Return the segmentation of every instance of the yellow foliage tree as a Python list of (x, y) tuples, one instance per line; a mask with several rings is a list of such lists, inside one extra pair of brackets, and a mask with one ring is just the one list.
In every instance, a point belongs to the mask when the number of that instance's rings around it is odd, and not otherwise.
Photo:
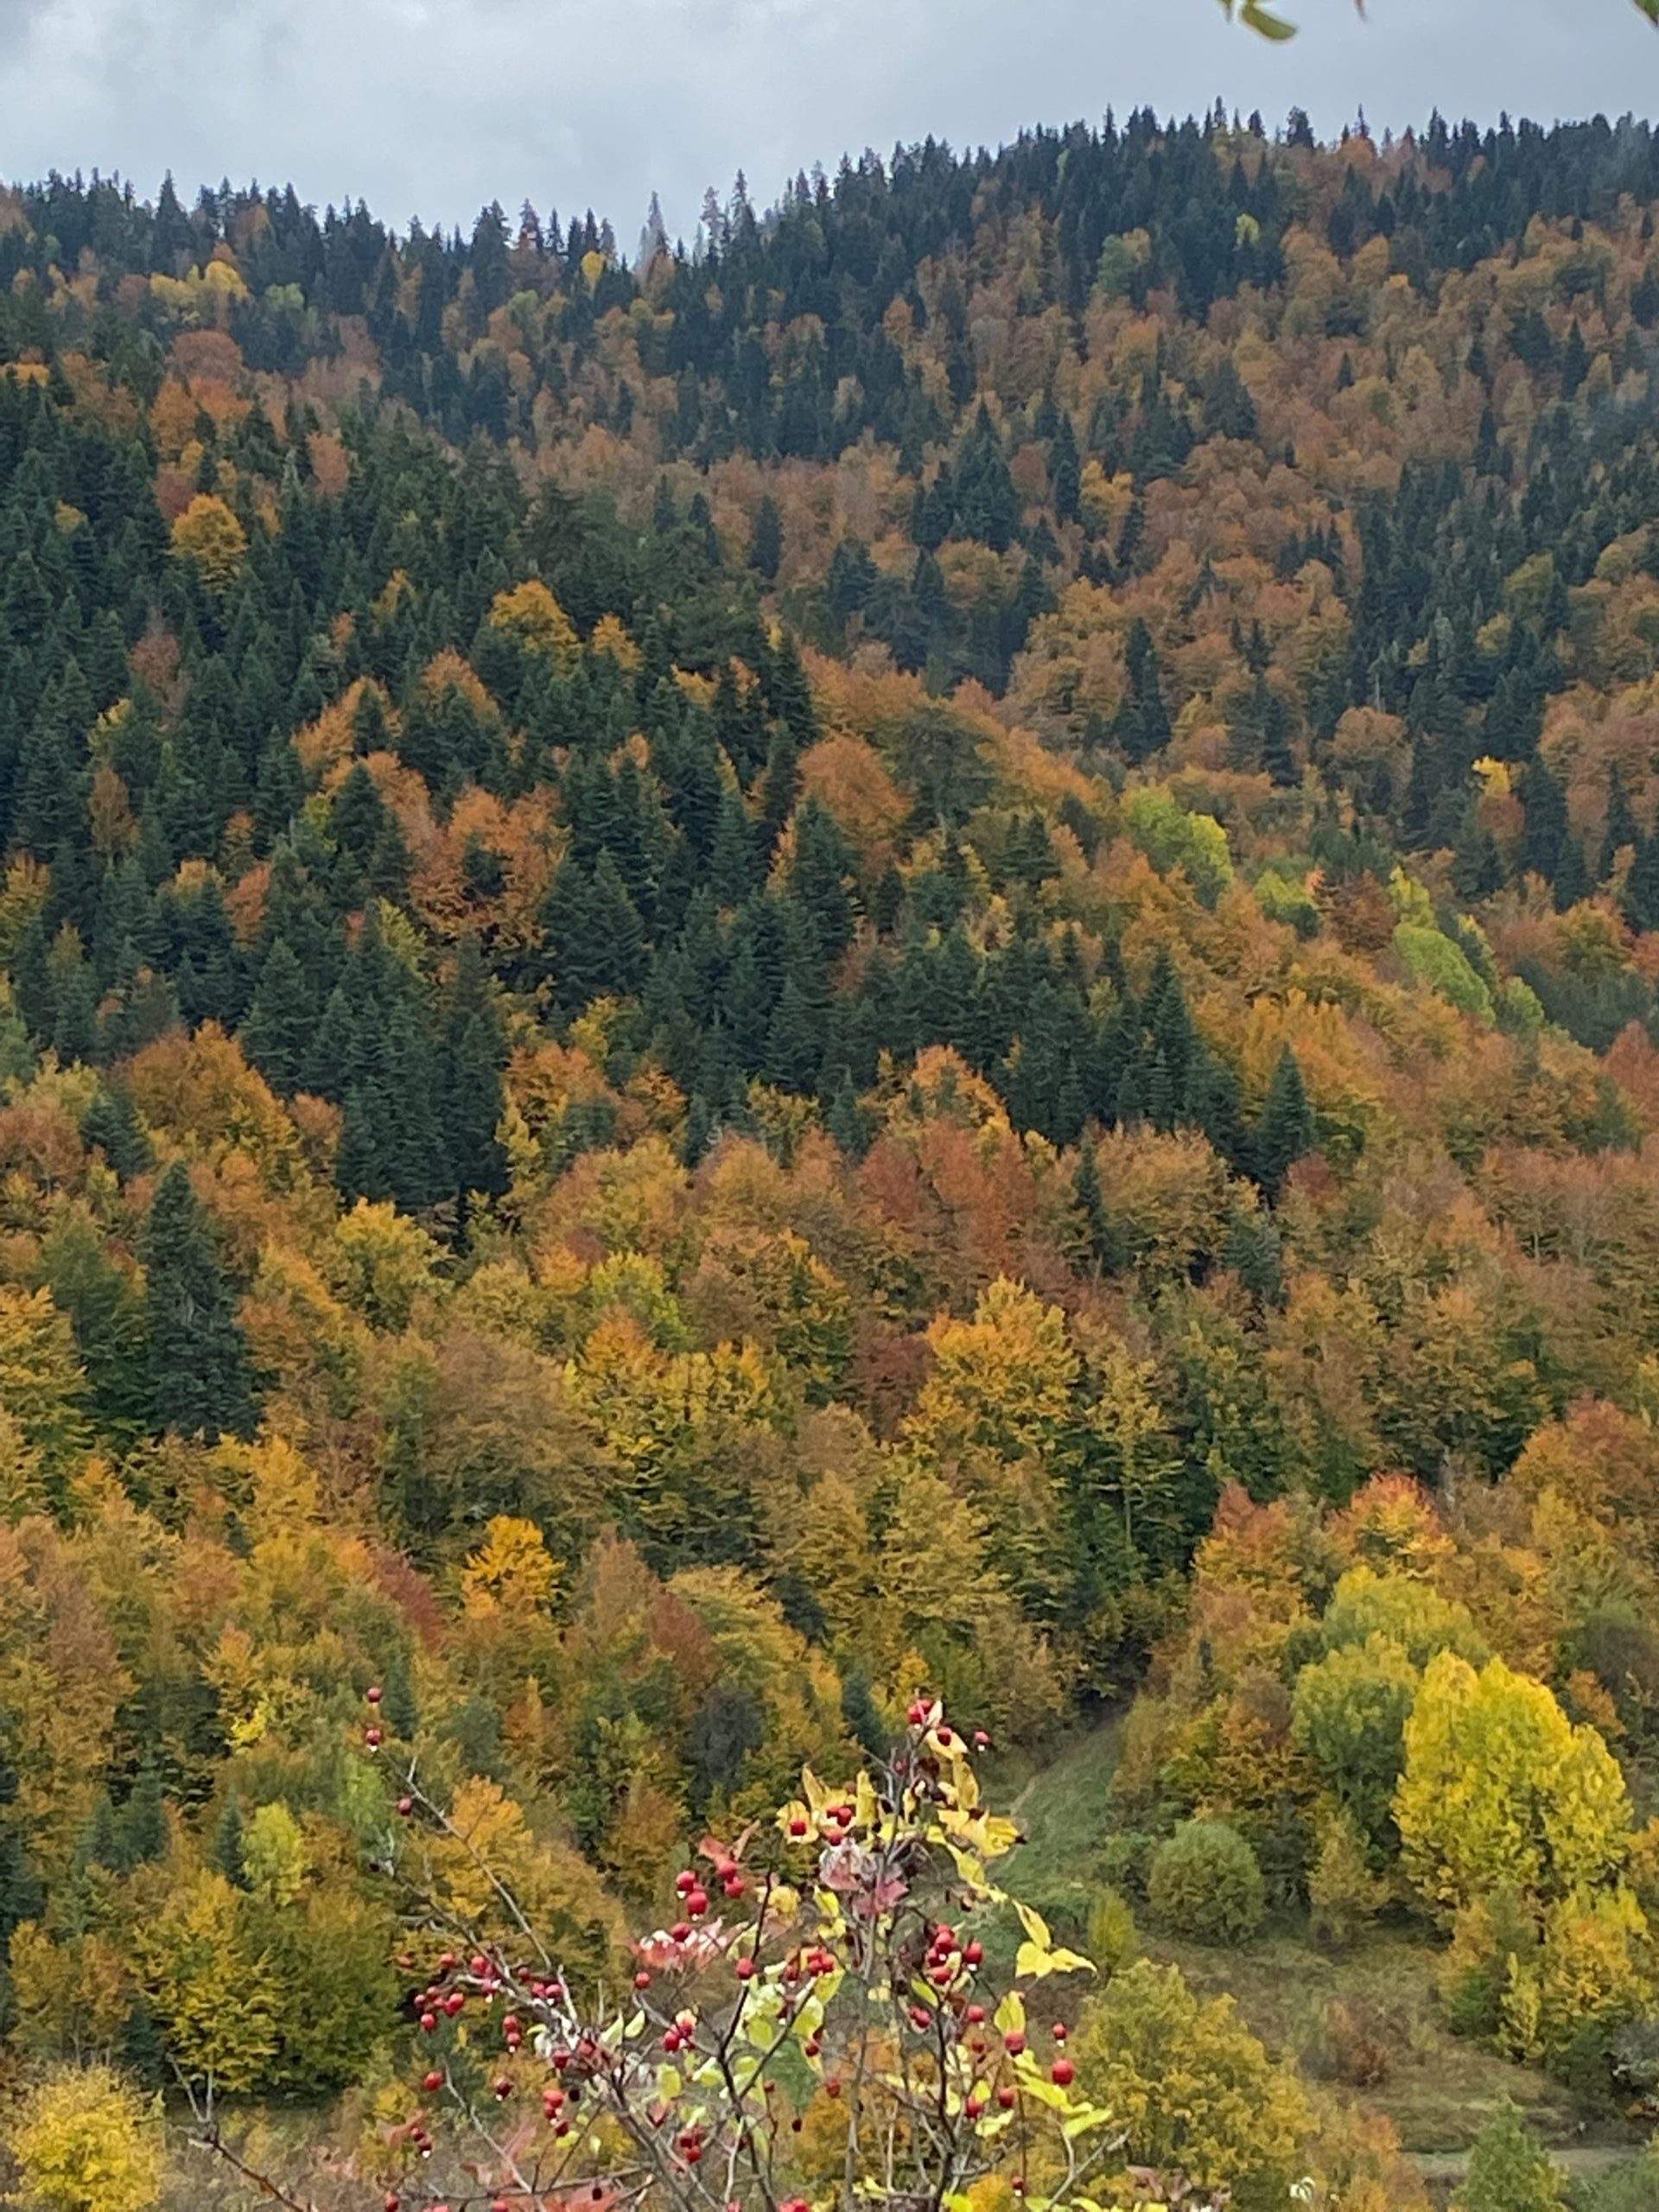
[(979, 1299), (971, 1321), (941, 1317), (927, 1332), (935, 1366), (919, 1396), (911, 1434), (936, 1456), (970, 1444), (983, 1446), (1010, 1459), (1040, 1454), (1052, 1448), (1070, 1417), (1080, 1365), (1059, 1307), (1045, 1304), (1026, 1287), (1004, 1278), (993, 1282)]
[(300, 1825), (284, 1801), (274, 1800), (261, 1806), (246, 1821), (242, 1842), (242, 1866), (251, 1891), (270, 1904), (285, 1906), (292, 1904), (303, 1888), (308, 1869), (308, 1853)]
[(1633, 1893), (1621, 1883), (1593, 1893), (1579, 1891), (1553, 1904), (1544, 1916), (1541, 1942), (1535, 1958), (1513, 1962), (1500, 2002), (1500, 2043), (1512, 2056), (1533, 2061), (1560, 2056), (1588, 2022), (1611, 2023), (1633, 2017), (1647, 2009), (1656, 1991), (1652, 1931)]
[(172, 543), (175, 554), (191, 563), (210, 591), (224, 592), (235, 582), (247, 555), (247, 535), (240, 521), (224, 500), (213, 494), (198, 493), (172, 524)]
[(463, 1603), (474, 1612), (531, 1613), (548, 1605), (558, 1584), (559, 1566), (549, 1551), (538, 1528), (531, 1522), (513, 1516), (496, 1516), (488, 1522), (485, 1541), (469, 1558), (461, 1574)]
[(242, 1921), (242, 1899), (223, 1876), (206, 1871), (169, 1891), (160, 1910), (136, 1929), (135, 1946), (141, 1974), (175, 2061), (192, 2079), (212, 2079), (220, 2089), (235, 2094), (260, 2087), (276, 2048), (277, 1988), (265, 1958), (255, 1950)]
[(1449, 1649), (1432, 1661), (1405, 1730), (1405, 1764), (1393, 1804), (1406, 1873), (1429, 1909), (1448, 1923), (1460, 1906), (1503, 1884), (1542, 1902), (1597, 1888), (1618, 1870), (1629, 1849), (1631, 1812), (1623, 1774), (1599, 1735), (1587, 1726), (1573, 1726), (1548, 1687), (1493, 1660), (1479, 1672)]
[(562, 671), (573, 665), (579, 654), (579, 641), (574, 625), (549, 588), (538, 579), (531, 579), (495, 595), (487, 618), (491, 627), (511, 637), (524, 649), (553, 660)]
[(374, 1327), (397, 1332), (407, 1327), (416, 1300), (434, 1287), (439, 1251), (433, 1239), (417, 1224), (391, 1205), (359, 1198), (352, 1211), (340, 1218), (334, 1230), (338, 1287)]
[(1122, 2133), (1122, 2164), (1183, 2177), (1196, 2191), (1225, 2190), (1240, 2212), (1284, 2205), (1300, 2168), (1313, 2117), (1294, 2078), (1273, 2065), (1262, 2044), (1238, 2018), (1230, 1997), (1202, 2001), (1189, 1989), (1179, 1970), (1141, 1961), (1114, 1976), (1098, 2002), (1087, 2007), (1071, 2046), (1084, 2088)]
[(17, 2164), (23, 2202), (42, 2212), (149, 2212), (161, 2202), (163, 2164), (159, 2105), (141, 2097), (116, 2070), (101, 2064), (61, 2071), (43, 2081), (27, 2096), (7, 2139)]

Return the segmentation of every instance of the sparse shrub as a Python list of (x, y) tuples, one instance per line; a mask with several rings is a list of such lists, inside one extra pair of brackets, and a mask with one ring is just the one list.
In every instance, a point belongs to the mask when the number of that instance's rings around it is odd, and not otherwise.
[(1087, 1916), (1085, 1949), (1103, 1975), (1121, 1971), (1140, 1955), (1141, 1947), (1133, 1911), (1125, 1899), (1116, 1891), (1109, 1889), (1099, 1892)]
[(1387, 2080), (1392, 2069), (1392, 2037), (1387, 2023), (1374, 2005), (1362, 1999), (1332, 1999), (1324, 2008), (1314, 2048), (1306, 2056), (1310, 2071), (1353, 2088), (1374, 2088)]
[(1389, 1887), (1385, 1879), (1373, 1871), (1357, 1822), (1346, 1811), (1338, 1810), (1324, 1823), (1318, 1853), (1309, 1874), (1308, 1887), (1312, 1929), (1315, 1938), (1338, 1949), (1351, 1945), (1388, 1902)]
[(1438, 1978), (1441, 2003), (1450, 2028), (1459, 2035), (1488, 2035), (1497, 2031), (1513, 1967), (1525, 1967), (1536, 1954), (1539, 1941), (1535, 1920), (1520, 1893), (1507, 1885), (1465, 1907), (1456, 1917), (1451, 1947), (1440, 1963)]
[(1145, 1901), (1148, 1872), (1159, 1840), (1143, 1831), (1124, 1830), (1108, 1836), (1096, 1856), (1101, 1878), (1114, 1890), (1129, 1899)]

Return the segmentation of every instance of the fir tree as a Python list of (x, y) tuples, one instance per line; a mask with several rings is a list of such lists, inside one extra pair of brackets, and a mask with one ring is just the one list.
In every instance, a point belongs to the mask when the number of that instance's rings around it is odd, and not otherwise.
[(167, 1848), (168, 1834), (162, 1778), (154, 1759), (143, 1761), (119, 1819), (121, 1862), (129, 1868), (162, 1858)]
[(278, 937), (270, 946), (241, 1033), (245, 1052), (278, 1091), (288, 1094), (298, 1088), (320, 1012), (315, 993), (287, 939)]
[(145, 1272), (145, 1317), (154, 1426), (158, 1429), (212, 1439), (225, 1433), (244, 1437), (252, 1432), (254, 1415), (246, 1346), (236, 1319), (234, 1300), (220, 1262), (213, 1226), (197, 1200), (183, 1161), (175, 1160), (158, 1185), (140, 1244)]
[(757, 506), (752, 531), (749, 555), (750, 563), (762, 578), (770, 582), (777, 578), (782, 554), (783, 538), (781, 518), (775, 503), (769, 495), (764, 495)]
[(438, 1084), (441, 1123), (448, 1143), (451, 1182), (461, 1211), (461, 1229), (465, 1235), (465, 1211), (470, 1192), (493, 1197), (506, 1187), (505, 1160), (496, 1134), (504, 1105), (503, 1074), (507, 1053), (502, 1027), (476, 939), (468, 935), (460, 945), (454, 974), (445, 998)]
[(1597, 881), (1605, 883), (1611, 875), (1619, 852), (1627, 848), (1634, 850), (1640, 844), (1641, 832), (1630, 804), (1619, 764), (1613, 762), (1609, 772), (1605, 832), (1597, 868)]
[(1283, 1046), (1268, 1091), (1256, 1136), (1257, 1177), (1270, 1196), (1278, 1196), (1291, 1166), (1314, 1147), (1318, 1135), (1298, 1061), (1289, 1046)]

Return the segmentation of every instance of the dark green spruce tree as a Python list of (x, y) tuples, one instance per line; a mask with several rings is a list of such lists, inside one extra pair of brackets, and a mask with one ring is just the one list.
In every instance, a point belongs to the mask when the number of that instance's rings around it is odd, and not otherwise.
[(145, 1317), (153, 1424), (157, 1430), (213, 1440), (222, 1433), (248, 1436), (254, 1427), (254, 1407), (246, 1344), (237, 1320), (233, 1295), (222, 1265), (211, 1222), (196, 1198), (185, 1164), (176, 1160), (162, 1178), (140, 1243), (145, 1273)]

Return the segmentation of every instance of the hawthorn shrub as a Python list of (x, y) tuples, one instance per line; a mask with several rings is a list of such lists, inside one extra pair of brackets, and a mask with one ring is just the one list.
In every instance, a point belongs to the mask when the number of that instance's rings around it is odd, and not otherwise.
[[(342, 2200), (338, 2162), (317, 2186), (363, 2212), (859, 2212), (871, 2203), (920, 2208), (1020, 2199), (1031, 2212), (1087, 2212), (1125, 2182), (1122, 2128), (1081, 2087), (1053, 1991), (1043, 1989), (1040, 2026), (1027, 2007), (1038, 1986), (1094, 1972), (1089, 1960), (1057, 1944), (1041, 1915), (998, 1886), (989, 1871), (1019, 1839), (1014, 1823), (983, 1807), (970, 1755), (989, 1738), (964, 1739), (934, 1700), (917, 1699), (898, 1745), (848, 1783), (829, 1786), (806, 1770), (800, 1796), (728, 1840), (706, 1836), (674, 1878), (674, 1917), (631, 1942), (625, 1972), (567, 1962), (537, 1887), (534, 1847), (511, 1821), (432, 1797), (374, 1688), (363, 1744), (387, 1792), (387, 1830), (372, 1867), (399, 1897), (411, 2063), (407, 2077), (370, 2094)], [(310, 2183), (264, 2173), (222, 2131), (210, 2082), (189, 2081), (195, 2145), (293, 2212), (316, 2212)], [(1007, 1980), (988, 1962), (983, 1934), (1009, 1912), (1021, 1936)], [(1137, 2200), (1189, 2205), (1188, 2176), (1135, 2174)]]

